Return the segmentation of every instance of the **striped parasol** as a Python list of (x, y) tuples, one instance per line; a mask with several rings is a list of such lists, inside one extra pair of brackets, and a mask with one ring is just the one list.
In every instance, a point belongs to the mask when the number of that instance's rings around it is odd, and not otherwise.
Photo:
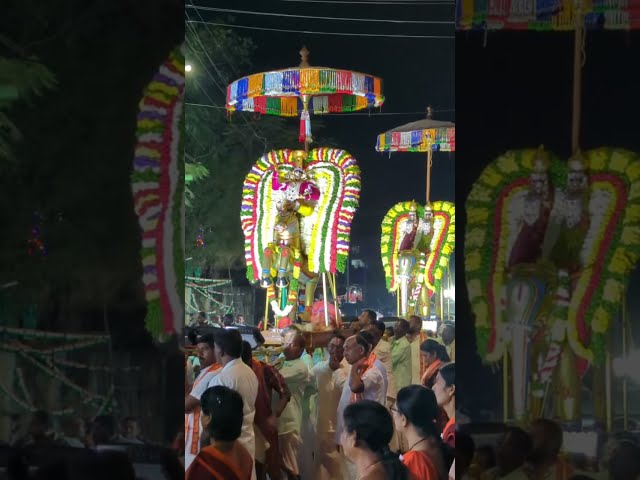
[(426, 195), (427, 205), (430, 200), (430, 177), (433, 151), (455, 152), (455, 124), (451, 122), (434, 120), (432, 116), (432, 109), (428, 106), (427, 113), (427, 118), (400, 126), (381, 134), (377, 136), (376, 152), (426, 152), (428, 157), (427, 168)]

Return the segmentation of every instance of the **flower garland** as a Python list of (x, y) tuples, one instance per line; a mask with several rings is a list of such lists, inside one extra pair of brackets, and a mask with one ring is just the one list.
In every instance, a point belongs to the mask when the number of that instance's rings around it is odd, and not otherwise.
[(182, 49), (175, 49), (147, 87), (140, 105), (137, 128), (138, 143), (135, 150), (134, 171), (131, 178), (135, 209), (142, 231), (142, 260), (144, 272), (143, 279), (147, 304), (146, 327), (155, 339), (177, 331), (181, 328), (184, 308), (184, 267), (183, 263), (184, 171), (182, 135), (184, 123), (183, 107), (185, 82), (184, 71), (184, 57)]
[[(498, 333), (502, 327), (502, 323), (505, 281), (504, 275), (508, 248), (514, 237), (516, 227), (510, 223), (515, 213), (513, 208), (517, 201), (527, 189), (528, 181), (527, 177), (532, 169), (532, 161), (538, 150), (530, 149), (507, 152), (488, 165), (474, 184), (466, 202), (467, 224), (465, 235), (465, 272), (468, 294), (474, 316), (477, 349), (481, 357), (489, 362), (497, 361), (502, 355), (504, 346), (502, 336)], [(557, 167), (563, 165), (556, 159), (552, 157), (551, 168), (552, 183), (557, 186), (566, 176), (563, 172), (559, 172)]]
[[(616, 315), (624, 295), (628, 276), (640, 258), (640, 244), (636, 241), (640, 233), (640, 161), (635, 153), (617, 149), (601, 148), (583, 154), (586, 160), (591, 192), (589, 203), (590, 226), (580, 252), (583, 268), (574, 287), (568, 309), (568, 341), (574, 351), (582, 358), (599, 363), (603, 361), (611, 319)], [(497, 159), (485, 169), (475, 184), (467, 200), (467, 229), (465, 237), (465, 267), (467, 286), (475, 320), (478, 351), (486, 361), (498, 361), (504, 350), (504, 342), (500, 334), (504, 306), (503, 291), (506, 283), (505, 272), (507, 257), (517, 232), (513, 219), (518, 200), (527, 189), (527, 180), (536, 150), (510, 151)], [(550, 167), (553, 187), (563, 188), (566, 180), (566, 163), (553, 156)]]
[[(311, 215), (301, 218), (301, 231), (303, 252), (308, 258), (308, 269), (314, 273), (345, 271), (349, 250), (351, 223), (358, 207), (361, 184), (360, 179), (360, 171), (355, 159), (342, 149), (319, 148), (310, 151), (304, 165), (307, 175), (311, 177), (320, 191), (320, 196)], [(247, 278), (253, 283), (259, 281), (264, 261), (264, 251), (272, 239), (276, 215), (277, 192), (273, 191), (271, 181), (281, 167), (295, 165), (292, 156), (293, 150), (276, 150), (268, 153), (259, 159), (245, 178), (241, 210), (241, 223), (245, 239), (245, 259), (247, 267)]]
[[(440, 290), (442, 280), (447, 269), (450, 257), (455, 247), (455, 205), (449, 202), (437, 201), (432, 203), (432, 209), (434, 217), (434, 233), (431, 243), (429, 256), (424, 260), (425, 283), (431, 294)], [(395, 265), (397, 264), (399, 250), (403, 235), (402, 228), (408, 217), (412, 203), (408, 201), (396, 204), (386, 213), (381, 226), (381, 257), (384, 270), (387, 289), (392, 292), (397, 290), (399, 286)], [(424, 217), (425, 206), (417, 206), (417, 214), (419, 218)]]
[(621, 149), (601, 148), (584, 153), (589, 173), (592, 194), (589, 206), (591, 218), (600, 218), (600, 223), (593, 220), (581, 251), (581, 257), (590, 275), (581, 275), (576, 283), (569, 307), (569, 342), (578, 355), (600, 364), (604, 361), (607, 344), (607, 336), (612, 320), (619, 311), (626, 292), (628, 277), (640, 259), (640, 226), (640, 157), (635, 153)]
[(245, 111), (282, 116), (297, 116), (302, 109), (302, 101), (298, 97), (305, 95), (311, 96), (309, 111), (316, 114), (351, 112), (373, 107), (382, 106), (385, 100), (382, 94), (382, 79), (373, 76), (350, 71), (327, 68), (291, 68), (285, 70), (254, 74), (235, 81), (228, 85), (227, 92), (226, 107), (228, 111)]

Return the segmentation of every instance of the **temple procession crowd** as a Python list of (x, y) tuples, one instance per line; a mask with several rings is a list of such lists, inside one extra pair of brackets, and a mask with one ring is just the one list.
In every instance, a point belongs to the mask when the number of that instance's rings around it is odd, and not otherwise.
[(399, 319), (390, 333), (373, 311), (365, 310), (351, 326), (349, 338), (336, 329), (327, 347), (308, 353), (304, 334), (295, 324), (282, 331), (283, 352), (275, 362), (262, 362), (236, 329), (220, 329), (193, 339), (198, 358), (186, 359), (184, 461), (187, 480), (215, 479), (220, 480), (294, 480), (435, 480), (455, 478), (455, 330), (453, 324), (443, 324), (438, 337), (422, 332), (422, 318)]

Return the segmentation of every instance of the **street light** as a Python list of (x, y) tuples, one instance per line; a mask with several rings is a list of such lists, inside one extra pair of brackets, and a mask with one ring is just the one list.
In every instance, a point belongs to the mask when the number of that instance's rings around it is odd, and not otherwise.
[(186, 72), (190, 72), (192, 69), (191, 65), (190, 64), (186, 64), (185, 66), (185, 70)]

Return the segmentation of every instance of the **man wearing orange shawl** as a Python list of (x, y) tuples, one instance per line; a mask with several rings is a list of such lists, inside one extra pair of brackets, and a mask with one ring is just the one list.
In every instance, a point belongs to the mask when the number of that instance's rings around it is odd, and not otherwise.
[(422, 330), (422, 321), (421, 317), (413, 315), (409, 319), (410, 328), (407, 337), (411, 347), (412, 380), (411, 384), (421, 385), (421, 380), (426, 370), (426, 366), (420, 352), (420, 346), (428, 337)]
[[(376, 356), (372, 351), (371, 335), (362, 332), (348, 338), (344, 345), (344, 358), (351, 367), (347, 380), (344, 385), (338, 406), (336, 432), (336, 443), (341, 445), (341, 438), (344, 431), (344, 412), (347, 406), (361, 400), (369, 400), (377, 402), (384, 407), (386, 400), (386, 391), (384, 379), (380, 370), (376, 365)], [(349, 478), (356, 478), (353, 464), (347, 460), (346, 465)]]
[(200, 337), (196, 346), (201, 367), (200, 373), (193, 383), (190, 393), (185, 397), (185, 469), (187, 469), (199, 451), (201, 442), (202, 432), (200, 400), (202, 395), (207, 388), (209, 383), (221, 370), (221, 366), (215, 362), (214, 347), (214, 335), (208, 334)]
[(343, 414), (346, 407), (350, 404), (363, 399), (372, 400), (385, 405), (385, 398), (384, 379), (378, 368), (375, 368), (376, 356), (372, 352), (372, 346), (361, 333), (348, 338), (344, 345), (344, 357), (351, 367), (347, 382), (345, 382), (338, 407), (336, 435), (336, 441), (340, 445), (340, 438), (344, 428)]

